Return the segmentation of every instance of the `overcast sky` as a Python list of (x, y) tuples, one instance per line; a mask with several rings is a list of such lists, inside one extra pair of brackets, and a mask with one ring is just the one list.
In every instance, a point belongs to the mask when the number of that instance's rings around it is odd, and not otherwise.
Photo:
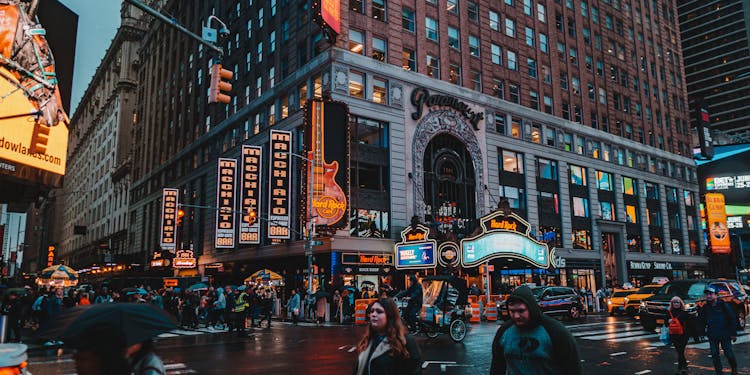
[(78, 15), (78, 32), (75, 59), (74, 76), (71, 101), (71, 117), (88, 86), (93, 75), (96, 71), (120, 24), (120, 16), (121, 0), (59, 0), (66, 6)]

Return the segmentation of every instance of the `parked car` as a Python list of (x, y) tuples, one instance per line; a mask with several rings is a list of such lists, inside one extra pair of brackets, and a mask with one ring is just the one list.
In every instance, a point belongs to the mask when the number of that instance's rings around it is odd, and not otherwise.
[(625, 299), (628, 295), (633, 293), (636, 290), (632, 289), (619, 289), (615, 288), (607, 301), (608, 306), (607, 306), (610, 317), (616, 314), (625, 314)]
[(624, 309), (626, 314), (632, 317), (636, 316), (639, 310), (641, 301), (646, 298), (650, 297), (655, 294), (658, 290), (662, 288), (663, 284), (649, 284), (642, 287), (636, 291), (631, 290), (629, 294), (624, 298)]
[(716, 289), (718, 296), (732, 307), (737, 317), (739, 326), (744, 330), (746, 323), (746, 318), (750, 309), (750, 301), (747, 293), (744, 289), (736, 280), (720, 279), (700, 279), (698, 280), (677, 280), (667, 283), (652, 296), (644, 299), (641, 303), (639, 314), (641, 323), (644, 329), (652, 332), (659, 325), (663, 325), (668, 318), (668, 310), (671, 298), (675, 296), (681, 297), (685, 304), (685, 308), (690, 314), (697, 315), (697, 310), (705, 301), (704, 290), (710, 286)]
[[(543, 313), (552, 316), (566, 316), (574, 320), (580, 319), (584, 313), (584, 301), (582, 296), (572, 287), (553, 286), (544, 286), (540, 287), (535, 287), (531, 288), (539, 306)], [(509, 316), (506, 303), (507, 299), (498, 304), (500, 315), (503, 320), (509, 319)]]

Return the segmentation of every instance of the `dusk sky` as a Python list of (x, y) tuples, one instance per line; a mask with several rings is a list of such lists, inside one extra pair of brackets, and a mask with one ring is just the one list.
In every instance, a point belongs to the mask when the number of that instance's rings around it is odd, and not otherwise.
[(81, 99), (104, 55), (120, 24), (120, 15), (121, 1), (117, 0), (59, 0), (66, 6), (78, 15), (78, 32), (71, 103), (71, 117)]

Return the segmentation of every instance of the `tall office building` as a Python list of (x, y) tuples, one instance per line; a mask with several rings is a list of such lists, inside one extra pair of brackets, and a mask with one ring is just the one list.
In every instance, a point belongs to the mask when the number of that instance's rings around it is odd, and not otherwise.
[[(177, 188), (185, 215), (176, 231), (176, 248), (194, 251), (199, 268), (179, 274), (212, 274), (218, 278), (241, 278), (262, 267), (287, 275), (289, 283), (297, 284), (306, 268), (302, 235), (304, 231), (304, 161), (290, 157), (289, 240), (269, 238), (269, 227), (276, 222), (269, 213), (269, 142), (271, 130), (291, 131), (291, 151), (303, 155), (304, 104), (327, 93), (347, 104), (350, 114), (348, 148), (349, 187), (346, 230), (330, 231), (314, 251), (317, 277), (336, 282), (388, 282), (401, 276), (392, 265), (394, 243), (414, 215), (429, 226), (441, 241), (464, 238), (477, 227), (477, 218), (494, 210), (501, 196), (508, 200), (513, 211), (530, 223), (532, 234), (558, 248), (568, 265), (549, 272), (497, 259), (494, 279), (510, 285), (533, 280), (591, 288), (630, 280), (649, 281), (652, 276), (685, 277), (703, 273), (706, 265), (698, 223), (696, 168), (690, 157), (691, 140), (675, 2), (671, 1), (595, 1), (341, 0), (340, 33), (332, 44), (314, 21), (313, 1), (253, 0), (229, 3), (165, 1), (162, 9), (197, 33), (212, 14), (223, 20), (231, 33), (219, 42), (225, 53), (220, 63), (234, 74), (230, 105), (208, 104), (209, 68), (216, 54), (162, 23), (152, 22), (141, 46), (137, 114), (134, 135), (129, 247), (147, 259), (161, 246), (162, 188)], [(238, 234), (216, 226), (218, 158), (241, 159), (241, 145), (261, 145), (260, 245), (239, 245)], [(232, 244), (216, 242), (218, 232), (231, 234)], [(345, 135), (324, 142), (346, 144)], [(477, 277), (476, 269), (465, 269), (469, 277)]]
[[(750, 2), (743, 0), (734, 0), (713, 2), (680, 0), (677, 7), (681, 33), (688, 95), (692, 114), (704, 99), (709, 106), (711, 129), (721, 131), (737, 141), (746, 142), (750, 141), (750, 56), (750, 29), (747, 24), (750, 19)], [(697, 116), (691, 116), (694, 128), (697, 122)]]

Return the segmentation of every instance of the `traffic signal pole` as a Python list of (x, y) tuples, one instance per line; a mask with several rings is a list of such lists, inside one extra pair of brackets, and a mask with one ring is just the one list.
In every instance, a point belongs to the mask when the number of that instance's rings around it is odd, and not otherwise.
[(223, 56), (224, 52), (222, 48), (214, 44), (203, 39), (202, 37), (195, 34), (178, 23), (176, 19), (168, 17), (151, 8), (137, 0), (125, 0), (125, 1), (151, 15), (163, 22), (173, 27), (179, 31), (211, 49), (217, 52), (219, 56)]

